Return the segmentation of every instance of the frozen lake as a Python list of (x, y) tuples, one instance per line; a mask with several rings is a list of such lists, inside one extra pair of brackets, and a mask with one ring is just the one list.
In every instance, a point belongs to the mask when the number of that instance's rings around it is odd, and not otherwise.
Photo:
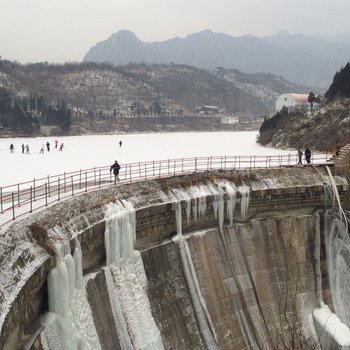
[[(287, 151), (262, 147), (256, 143), (257, 131), (239, 132), (163, 133), (141, 134), (97, 135), (57, 137), (11, 138), (0, 139), (0, 187), (21, 182), (44, 177), (82, 169), (111, 165), (116, 159), (121, 164), (143, 161), (203, 156), (266, 155), (287, 154), (291, 153), (295, 155), (296, 151)], [(47, 142), (51, 143), (51, 151), (47, 153), (46, 148), (44, 154), (40, 154), (41, 146)], [(22, 154), (21, 145), (30, 145), (30, 154)], [(64, 143), (64, 148), (62, 152), (54, 148), (56, 138), (59, 144)], [(12, 142), (15, 147), (14, 153), (10, 153), (10, 146)], [(122, 147), (118, 146), (121, 139)]]

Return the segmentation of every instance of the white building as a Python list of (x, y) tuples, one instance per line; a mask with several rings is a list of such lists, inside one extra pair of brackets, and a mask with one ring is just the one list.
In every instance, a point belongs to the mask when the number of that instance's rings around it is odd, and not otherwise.
[(236, 116), (222, 116), (221, 119), (221, 124), (224, 124), (235, 125), (239, 124), (239, 118)]
[(289, 93), (287, 94), (281, 94), (276, 101), (276, 112), (281, 111), (282, 108), (285, 107), (290, 111), (297, 109), (301, 109), (305, 108), (308, 112), (310, 109), (310, 103), (308, 103), (308, 94), (301, 94)]

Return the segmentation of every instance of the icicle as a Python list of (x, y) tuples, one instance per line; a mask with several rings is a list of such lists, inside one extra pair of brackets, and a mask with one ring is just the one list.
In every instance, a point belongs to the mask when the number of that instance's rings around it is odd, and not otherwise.
[(164, 350), (161, 336), (151, 312), (151, 309), (147, 294), (147, 280), (140, 251), (134, 250), (134, 244), (136, 236), (136, 226), (135, 211), (131, 204), (123, 201), (123, 205), (111, 204), (107, 206), (106, 215), (106, 224), (105, 235), (107, 263), (109, 264), (105, 270), (109, 297), (114, 317), (117, 325), (121, 325), (121, 329), (116, 329), (121, 339), (121, 349), (125, 349)]
[(198, 215), (202, 221), (206, 214), (207, 205), (206, 201), (207, 197), (208, 196), (204, 195), (198, 198)]
[(182, 236), (182, 213), (181, 202), (177, 202), (176, 205), (175, 211), (176, 215), (176, 219), (177, 233), (179, 236)]
[[(86, 291), (83, 284), (81, 289), (77, 289), (78, 285), (77, 281), (82, 273), (81, 258), (81, 251), (80, 246), (78, 243), (75, 254), (78, 256), (74, 259), (71, 254), (67, 254), (62, 258), (59, 252), (56, 258), (56, 267), (51, 270), (48, 277), (49, 310), (52, 316), (44, 326), (44, 330), (41, 334), (44, 349), (51, 349), (53, 344), (55, 349), (84, 349), (88, 350), (101, 348), (94, 324), (90, 307), (86, 295)], [(64, 244), (65, 248), (69, 244)]]
[(217, 340), (215, 330), (211, 320), (210, 315), (207, 309), (205, 301), (202, 295), (200, 287), (192, 260), (189, 248), (186, 240), (182, 234), (182, 229), (181, 224), (182, 220), (181, 215), (181, 207), (180, 203), (177, 203), (175, 212), (177, 227), (177, 235), (172, 239), (179, 245), (180, 254), (184, 270), (185, 277), (189, 288), (189, 291), (200, 330), (208, 349), (218, 349), (217, 344)]
[(122, 261), (133, 260), (133, 249), (135, 238), (135, 214), (133, 208), (126, 208), (120, 205), (108, 205), (106, 212), (106, 222), (105, 237), (106, 257), (107, 265), (113, 264), (120, 265)]
[(191, 225), (190, 224), (190, 220), (191, 208), (191, 199), (187, 199), (186, 202), (186, 210), (187, 226)]
[(78, 289), (83, 289), (84, 287), (83, 273), (82, 264), (82, 255), (81, 246), (79, 241), (76, 237), (75, 242), (76, 246), (74, 251), (74, 255), (75, 273), (75, 287)]
[(249, 206), (249, 196), (250, 194), (249, 187), (245, 186), (241, 186), (239, 187), (238, 188), (238, 192), (240, 193), (241, 199), (241, 216), (244, 217), (247, 215)]
[(193, 205), (192, 209), (194, 217), (194, 222), (197, 223), (198, 211), (198, 203), (199, 199), (198, 198), (194, 198), (193, 201)]
[(228, 197), (227, 204), (227, 217), (229, 218), (229, 222), (231, 226), (233, 223), (233, 218), (235, 210), (236, 204), (236, 188), (228, 184), (226, 184), (226, 189)]

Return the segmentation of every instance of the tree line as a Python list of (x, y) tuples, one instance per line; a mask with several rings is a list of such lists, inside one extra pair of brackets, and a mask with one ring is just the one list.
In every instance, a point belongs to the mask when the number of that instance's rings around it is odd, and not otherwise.
[(49, 100), (42, 96), (35, 93), (31, 95), (23, 96), (19, 96), (1, 86), (0, 91), (0, 126), (4, 129), (9, 129), (28, 132), (33, 132), (39, 129), (41, 125), (54, 125), (60, 127), (63, 132), (69, 131), (71, 124), (71, 111), (64, 101), (60, 101), (56, 104), (52, 104)]

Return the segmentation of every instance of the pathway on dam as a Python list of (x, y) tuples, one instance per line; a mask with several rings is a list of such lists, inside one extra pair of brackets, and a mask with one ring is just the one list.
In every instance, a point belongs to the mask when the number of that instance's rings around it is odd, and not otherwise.
[[(53, 203), (79, 194), (113, 185), (115, 180), (109, 166), (105, 166), (75, 171), (33, 180), (4, 187), (0, 187), (0, 229), (17, 219), (36, 211), (44, 208)], [(121, 169), (118, 178), (118, 183), (128, 183), (200, 172), (206, 172), (216, 170), (246, 170), (262, 168), (285, 167), (292, 167), (297, 166), (297, 155), (290, 155), (255, 156), (216, 156), (172, 159), (124, 164)], [(316, 166), (332, 165), (331, 154), (313, 154), (312, 165)]]

